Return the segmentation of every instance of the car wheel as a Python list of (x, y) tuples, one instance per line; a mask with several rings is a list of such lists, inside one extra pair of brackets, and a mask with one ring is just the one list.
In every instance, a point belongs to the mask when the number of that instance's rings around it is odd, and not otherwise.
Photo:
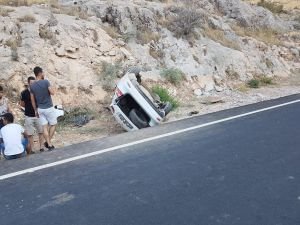
[(164, 105), (163, 109), (165, 112), (165, 116), (170, 113), (173, 108), (173, 106), (170, 102), (166, 102)]
[(132, 122), (136, 127), (140, 129), (148, 127), (148, 123), (145, 115), (141, 112), (135, 109), (132, 109), (129, 114), (129, 117)]

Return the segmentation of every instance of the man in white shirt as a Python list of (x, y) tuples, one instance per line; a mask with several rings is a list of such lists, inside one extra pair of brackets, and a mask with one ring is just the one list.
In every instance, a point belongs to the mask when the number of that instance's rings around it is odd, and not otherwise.
[(21, 157), (25, 155), (25, 150), (28, 150), (30, 153), (30, 149), (28, 149), (28, 137), (23, 128), (23, 127), (18, 124), (12, 123), (14, 122), (14, 118), (12, 114), (11, 113), (7, 113), (2, 116), (3, 120), (4, 126), (1, 130), (0, 135), (1, 140), (2, 139), (3, 143), (0, 147), (1, 151), (3, 152), (4, 158), (8, 159), (8, 160), (12, 159), (16, 159)]

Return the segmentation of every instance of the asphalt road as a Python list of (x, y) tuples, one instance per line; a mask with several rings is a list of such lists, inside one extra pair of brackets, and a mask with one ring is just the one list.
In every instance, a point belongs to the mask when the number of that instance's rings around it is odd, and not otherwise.
[[(194, 130), (121, 149), (30, 173), (6, 179), (0, 181), (0, 225), (8, 225), (116, 225), (212, 225), (216, 224), (241, 225), (300, 225), (300, 220), (300, 102)], [(137, 139), (145, 132), (173, 129), (177, 127), (187, 126), (191, 123), (195, 125), (203, 120), (205, 117), (198, 117), (146, 131), (123, 135)], [(5, 163), (0, 162), (1, 176), (12, 163), (26, 164), (26, 159)], [(77, 151), (85, 151), (84, 146), (88, 147), (97, 143), (101, 146), (104, 139), (84, 145), (72, 146)], [(262, 103), (258, 107), (268, 106), (290, 100), (287, 98), (270, 102)], [(227, 116), (246, 111), (247, 107), (226, 111)], [(210, 120), (224, 117), (224, 112), (209, 115)], [(108, 140), (118, 142), (124, 136), (120, 135)], [(63, 152), (57, 149), (56, 156)]]

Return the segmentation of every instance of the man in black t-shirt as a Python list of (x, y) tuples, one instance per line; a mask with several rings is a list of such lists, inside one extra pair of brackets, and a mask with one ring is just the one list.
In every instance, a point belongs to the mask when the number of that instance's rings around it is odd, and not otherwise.
[(35, 82), (35, 78), (31, 76), (32, 77), (28, 77), (28, 88), (23, 91), (22, 90), (20, 105), (25, 108), (25, 130), (29, 137), (29, 141), (30, 149), (33, 149), (34, 145), (33, 134), (34, 136), (35, 131), (37, 132), (39, 136), (39, 140), (40, 150), (42, 152), (44, 151), (43, 146), (43, 128), (41, 124), (39, 119), (36, 116), (35, 111), (32, 105), (31, 98), (30, 89), (30, 85), (34, 83)]

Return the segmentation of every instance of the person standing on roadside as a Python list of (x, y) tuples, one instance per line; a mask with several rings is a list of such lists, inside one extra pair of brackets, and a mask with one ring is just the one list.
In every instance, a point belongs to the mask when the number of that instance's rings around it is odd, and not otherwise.
[(35, 67), (33, 71), (36, 77), (36, 81), (30, 86), (31, 97), (31, 101), (33, 108), (35, 112), (35, 116), (39, 118), (41, 123), (43, 127), (43, 134), (46, 141), (44, 144), (46, 148), (50, 151), (56, 148), (53, 146), (51, 141), (54, 135), (57, 123), (57, 118), (55, 109), (53, 106), (51, 95), (55, 94), (54, 90), (51, 86), (49, 81), (44, 78), (43, 71), (41, 67)]
[[(21, 94), (20, 105), (25, 108), (25, 130), (28, 136), (29, 143), (30, 149), (34, 150), (34, 142), (33, 138), (35, 131), (38, 133), (39, 139), (40, 152), (44, 152), (43, 143), (43, 128), (40, 122), (39, 118), (36, 117), (34, 108), (33, 108), (31, 100), (30, 87), (35, 81), (34, 77), (30, 76), (27, 80), (28, 84), (28, 88), (22, 91)], [(34, 151), (30, 151), (32, 152), (28, 152), (28, 154), (34, 154)]]

